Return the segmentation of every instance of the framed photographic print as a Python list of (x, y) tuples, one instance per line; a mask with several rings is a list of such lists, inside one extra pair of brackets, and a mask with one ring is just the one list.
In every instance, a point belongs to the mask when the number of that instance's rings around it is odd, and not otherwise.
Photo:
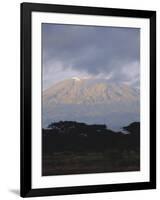
[(150, 11), (74, 6), (27, 3), (21, 3), (21, 10), (21, 197), (88, 193), (132, 190), (149, 189), (156, 189), (156, 11)]

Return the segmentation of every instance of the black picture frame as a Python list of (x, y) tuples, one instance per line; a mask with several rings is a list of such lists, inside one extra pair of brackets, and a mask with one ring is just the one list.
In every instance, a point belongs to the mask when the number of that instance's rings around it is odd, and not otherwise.
[[(119, 9), (108, 8), (92, 7), (75, 6), (63, 5), (39, 4), (35, 3), (22, 3), (21, 6), (21, 142), (21, 148), (20, 146), (21, 154), (21, 164), (20, 195), (24, 197), (45, 196), (54, 195), (79, 194), (86, 193), (111, 192), (116, 191), (141, 190), (142, 189), (156, 189), (156, 12), (154, 11)], [(31, 99), (32, 84), (31, 75), (31, 59), (32, 61), (31, 52), (31, 42), (32, 38), (31, 31), (31, 15), (32, 11), (43, 12), (69, 13), (76, 14), (98, 15), (100, 16), (116, 16), (141, 18), (145, 18), (149, 19), (150, 23), (150, 182), (139, 182), (115, 184), (81, 186), (50, 188), (42, 188), (32, 189), (32, 181), (31, 158), (31, 151), (32, 153), (31, 144), (31, 125), (32, 127), (31, 121), (32, 115), (31, 108), (32, 110)]]

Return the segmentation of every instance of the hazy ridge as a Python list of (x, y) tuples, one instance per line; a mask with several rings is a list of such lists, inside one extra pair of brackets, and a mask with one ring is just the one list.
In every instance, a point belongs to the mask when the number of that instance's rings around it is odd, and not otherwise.
[(43, 91), (43, 127), (46, 127), (49, 123), (53, 121), (68, 120), (74, 120), (87, 123), (107, 124), (109, 127), (117, 129), (134, 121), (139, 121), (139, 110), (140, 106), (139, 97), (139, 91), (125, 84), (120, 84), (110, 83), (104, 79), (96, 79), (92, 78), (86, 79), (87, 78), (82, 79), (75, 77), (60, 82)]

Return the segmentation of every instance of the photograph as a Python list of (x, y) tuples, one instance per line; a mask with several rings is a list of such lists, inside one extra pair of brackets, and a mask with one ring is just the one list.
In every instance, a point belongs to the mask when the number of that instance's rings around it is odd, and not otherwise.
[(20, 196), (27, 197), (93, 193), (152, 189), (156, 188), (156, 12), (152, 10), (142, 10), (66, 5), (51, 4), (21, 3), (21, 131)]
[(140, 171), (140, 107), (140, 28), (129, 27), (107, 26), (77, 25), (71, 24), (41, 23), (41, 44), (42, 58), (41, 62), (42, 78), (42, 92), (41, 90), (42, 99), (42, 176), (100, 173), (112, 173), (119, 172)]

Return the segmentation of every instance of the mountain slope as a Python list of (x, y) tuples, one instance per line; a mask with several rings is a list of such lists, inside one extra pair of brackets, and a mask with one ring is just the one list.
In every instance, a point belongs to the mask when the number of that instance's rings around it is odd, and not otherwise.
[(87, 103), (86, 104), (105, 103), (121, 101), (127, 101), (138, 100), (138, 91), (126, 85), (122, 84), (115, 84), (107, 83), (107, 81), (102, 79), (77, 79), (73, 78), (71, 79), (65, 80), (55, 85), (54, 85), (45, 91), (44, 90), (43, 97), (44, 101), (53, 101), (53, 103), (77, 104)]
[(89, 123), (104, 123), (112, 127), (118, 127), (126, 125), (131, 122), (139, 120), (139, 92), (133, 88), (127, 85), (123, 84), (117, 84), (109, 83), (104, 79), (82, 79), (75, 77), (74, 78), (65, 80), (58, 83), (52, 86), (48, 89), (43, 92), (43, 127), (47, 126), (50, 122), (54, 121), (67, 120), (74, 120)]

